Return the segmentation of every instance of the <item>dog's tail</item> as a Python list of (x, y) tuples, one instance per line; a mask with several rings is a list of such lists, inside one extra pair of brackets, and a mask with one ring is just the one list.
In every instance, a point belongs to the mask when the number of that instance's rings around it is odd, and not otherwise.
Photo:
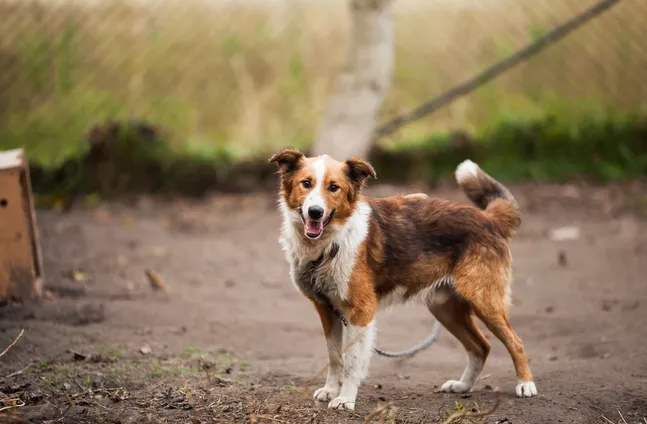
[(521, 222), (520, 214), (517, 203), (511, 192), (502, 184), (483, 171), (478, 165), (470, 160), (464, 160), (457, 168), (455, 172), (456, 180), (469, 199), (478, 207), (486, 212), (498, 225), (501, 231), (506, 238), (510, 238)]

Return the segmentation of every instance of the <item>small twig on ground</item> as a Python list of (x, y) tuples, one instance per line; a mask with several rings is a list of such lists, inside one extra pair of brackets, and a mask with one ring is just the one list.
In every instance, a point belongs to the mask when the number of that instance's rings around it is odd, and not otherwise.
[(12, 373), (6, 376), (5, 379), (11, 378), (22, 374), (34, 364), (29, 363), (27, 366), (20, 370)]
[(382, 419), (386, 412), (394, 406), (392, 402), (389, 402), (377, 408), (365, 417), (365, 419), (362, 423), (366, 424), (370, 423), (376, 416), (381, 415)]
[(0, 411), (4, 411), (7, 410), (21, 407), (25, 406), (25, 402), (17, 398), (16, 399), (12, 399), (10, 400), (19, 401), (15, 403), (10, 405), (5, 406), (0, 408)]
[(64, 392), (66, 398), (68, 402), (68, 407), (63, 411), (62, 416), (64, 416), (69, 410), (69, 409), (73, 407), (75, 403), (73, 399), (67, 391)]
[(63, 420), (63, 419), (71, 408), (75, 405), (72, 399), (74, 396), (72, 398), (66, 393), (65, 393), (67, 398), (68, 404), (67, 409), (63, 410), (59, 407), (46, 399), (43, 399), (46, 403), (50, 405), (59, 411), (59, 418), (55, 420), (55, 422), (59, 422)]
[(250, 424), (255, 424), (259, 421), (258, 420), (255, 415), (254, 412), (253, 402), (251, 400), (249, 401), (248, 402), (248, 413), (249, 411)]
[(60, 415), (63, 416), (63, 410), (53, 403), (46, 399), (43, 399), (45, 403), (46, 403), (50, 405), (56, 409), (58, 410)]
[(446, 420), (441, 423), (443, 424), (450, 424), (458, 418), (468, 417), (473, 418), (482, 417), (490, 415), (494, 413), (498, 408), (501, 402), (500, 393), (498, 389), (495, 389), (496, 394), (496, 398), (495, 403), (490, 410), (484, 412), (480, 412), (462, 411), (451, 414)]
[(618, 412), (624, 424), (628, 424), (627, 423), (622, 414), (618, 409)]
[(265, 399), (262, 404), (265, 405), (269, 400), (269, 399), (279, 390), (275, 388), (275, 389), (270, 391), (270, 392)]
[(184, 377), (183, 378), (183, 386), (181, 391), (185, 396), (189, 404), (193, 404), (193, 395), (189, 387), (189, 380)]
[(602, 414), (602, 418), (608, 422), (609, 423), (614, 424), (613, 422), (603, 415)]
[[(97, 406), (105, 410), (108, 410), (109, 408), (99, 402), (95, 400), (91, 401)], [(72, 405), (70, 403), (70, 405), (66, 410), (65, 412), (70, 409)]]
[(24, 333), (24, 329), (21, 330), (21, 331), (14, 341), (1, 353), (0, 352), (0, 357), (4, 356), (17, 342), (22, 336)]

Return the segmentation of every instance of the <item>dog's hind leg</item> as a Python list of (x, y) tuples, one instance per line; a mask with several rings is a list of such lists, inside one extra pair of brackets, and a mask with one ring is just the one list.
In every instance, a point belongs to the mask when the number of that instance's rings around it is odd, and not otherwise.
[(506, 305), (501, 301), (497, 304), (485, 304), (485, 302), (477, 302), (473, 305), (476, 314), (485, 324), (488, 328), (505, 346), (512, 358), (518, 379), (518, 382), (515, 390), (518, 397), (532, 397), (538, 394), (529, 365), (522, 340), (517, 335), (513, 329), (509, 321)]
[[(456, 290), (469, 304), (475, 314), (504, 345), (512, 358), (518, 379), (517, 385), (515, 390), (518, 397), (529, 397), (536, 396), (538, 392), (536, 388), (522, 341), (513, 330), (508, 318), (509, 289), (510, 273), (505, 267), (485, 265), (486, 261), (476, 265), (464, 266), (454, 272)], [(493, 265), (497, 262), (490, 261)]]
[(468, 364), (459, 380), (450, 380), (441, 385), (441, 392), (465, 393), (472, 389), (482, 370), (490, 350), (490, 345), (476, 325), (473, 316), (470, 305), (458, 296), (451, 286), (441, 286), (433, 291), (427, 301), (429, 309), (439, 322), (461, 342), (468, 354)]

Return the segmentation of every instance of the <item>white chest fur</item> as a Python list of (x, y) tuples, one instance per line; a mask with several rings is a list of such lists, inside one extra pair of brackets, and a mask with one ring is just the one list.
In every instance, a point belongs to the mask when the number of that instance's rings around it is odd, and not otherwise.
[[(360, 246), (367, 237), (371, 212), (370, 206), (364, 202), (358, 203), (355, 211), (347, 221), (342, 225), (331, 223), (320, 239), (313, 241), (303, 238), (303, 225), (298, 212), (290, 210), (282, 198), (279, 202), (279, 207), (283, 220), (279, 241), (287, 261), (290, 266), (290, 276), (293, 283), (304, 295), (310, 297), (320, 294), (326, 297), (333, 303), (348, 300), (348, 293), (349, 281), (355, 265), (355, 257)], [(321, 262), (314, 267), (311, 264), (321, 258)]]

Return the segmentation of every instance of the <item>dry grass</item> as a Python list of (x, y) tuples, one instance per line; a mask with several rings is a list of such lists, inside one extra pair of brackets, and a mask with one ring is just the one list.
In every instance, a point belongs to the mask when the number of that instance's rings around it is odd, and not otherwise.
[[(272, 2), (273, 7), (259, 7), (253, 2), (208, 7), (204, 2), (168, 2), (161, 6), (143, 6), (147, 3), (95, 2), (95, 7), (64, 2), (18, 2), (5, 0), (0, 3), (3, 24), (0, 28), (0, 105), (0, 144), (42, 144), (53, 163), (78, 146), (74, 143), (93, 122), (110, 117), (140, 117), (167, 126), (177, 137), (176, 148), (211, 157), (224, 147), (240, 157), (259, 149), (268, 151), (285, 144), (306, 145), (312, 137), (333, 76), (343, 58), (348, 26), (344, 1), (308, 2)], [(565, 113), (581, 113), (573, 108), (588, 104), (587, 111), (610, 107), (625, 110), (646, 106), (647, 86), (642, 83), (647, 62), (647, 53), (640, 40), (647, 39), (647, 5), (641, 0), (626, 0), (617, 7), (509, 74), (431, 117), (406, 128), (395, 141), (416, 139), (433, 131), (457, 128), (482, 128), (508, 115), (534, 116), (546, 108), (559, 108)], [(392, 89), (383, 110), (384, 118), (408, 109), (459, 82), (592, 4), (594, 0), (544, 0), (540, 2), (520, 2), (516, 0), (489, 0), (476, 6), (461, 2), (422, 2), (418, 0), (397, 0), (397, 60)]]

